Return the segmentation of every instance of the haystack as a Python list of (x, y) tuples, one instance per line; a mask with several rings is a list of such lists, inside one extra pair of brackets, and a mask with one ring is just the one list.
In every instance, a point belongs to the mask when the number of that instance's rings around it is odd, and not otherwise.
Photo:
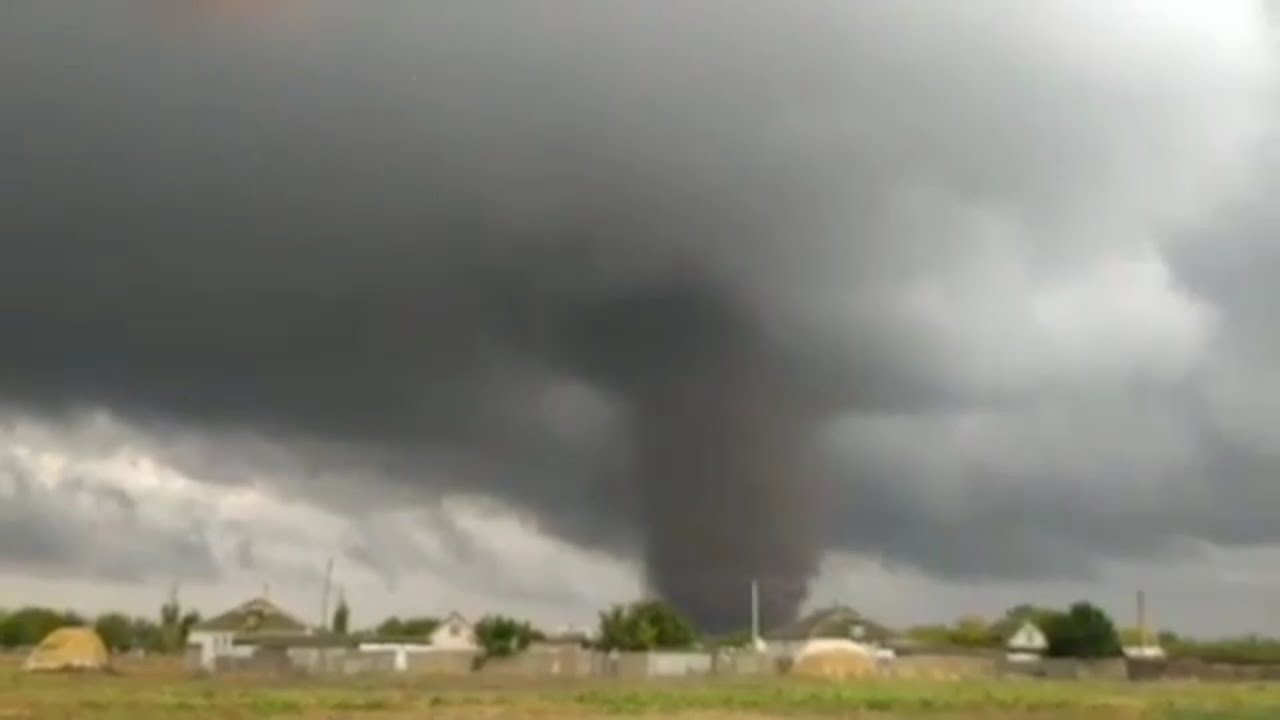
[(865, 678), (877, 674), (877, 665), (873, 652), (866, 647), (850, 641), (838, 640), (821, 640), (810, 642), (796, 657), (791, 668), (792, 674), (804, 677), (839, 680)]
[(67, 627), (53, 631), (31, 652), (24, 664), (24, 670), (40, 672), (80, 670), (106, 670), (109, 666), (109, 654), (103, 642), (94, 630), (84, 627)]

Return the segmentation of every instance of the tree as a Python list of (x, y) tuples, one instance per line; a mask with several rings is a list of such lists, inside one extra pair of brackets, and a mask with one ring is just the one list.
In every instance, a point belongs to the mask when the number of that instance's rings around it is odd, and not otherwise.
[(983, 618), (975, 616), (965, 616), (956, 621), (949, 631), (950, 644), (958, 647), (973, 648), (979, 648), (997, 646), (1001, 645), (1001, 639), (993, 626), (987, 623)]
[(382, 621), (374, 630), (374, 635), (385, 637), (396, 637), (404, 635), (403, 628), (403, 622), (399, 617), (393, 616)]
[(340, 595), (338, 604), (333, 614), (331, 628), (334, 633), (341, 635), (347, 634), (349, 628), (350, 610), (344, 596)]
[(1116, 657), (1121, 653), (1119, 638), (1115, 627), (1109, 616), (1099, 608), (1089, 603), (1079, 602), (1071, 606), (1066, 613), (1055, 613), (1041, 625), (1048, 641), (1048, 654), (1053, 657), (1090, 658)]
[(380, 623), (375, 630), (375, 634), (382, 637), (428, 637), (441, 625), (439, 619), (432, 617), (422, 617), (403, 619), (393, 616)]
[(163, 652), (164, 648), (164, 635), (160, 626), (150, 618), (136, 617), (131, 620), (131, 635), (134, 639), (134, 647), (142, 649), (150, 653)]
[(184, 636), (181, 626), (181, 607), (177, 598), (177, 590), (176, 585), (171, 591), (170, 597), (162, 606), (160, 612), (161, 646), (160, 651), (165, 652), (177, 651), (184, 643)]
[(176, 626), (180, 620), (181, 608), (175, 596), (170, 598), (161, 608), (160, 615), (160, 624), (162, 628), (171, 628)]
[(708, 637), (703, 639), (704, 645), (721, 648), (744, 648), (752, 646), (753, 638), (752, 633), (750, 629), (743, 629), (713, 637)]
[(201, 614), (197, 611), (193, 610), (183, 614), (179, 622), (178, 631), (179, 647), (185, 647), (191, 628), (200, 623), (201, 619)]
[(990, 624), (983, 618), (976, 616), (963, 616), (950, 625), (941, 624), (918, 626), (908, 630), (908, 635), (915, 640), (927, 646), (953, 648), (985, 648), (998, 647), (1002, 644), (1004, 631), (1001, 623)]
[(1002, 642), (1018, 630), (1024, 623), (1029, 622), (1042, 630), (1051, 618), (1060, 613), (1056, 610), (1027, 604), (1021, 604), (1006, 611), (1003, 618), (993, 625), (993, 630)]
[(84, 625), (84, 619), (75, 613), (68, 611), (61, 612), (47, 608), (35, 607), (25, 607), (5, 615), (0, 627), (0, 645), (8, 648), (34, 646), (50, 633), (62, 627)]
[(100, 615), (94, 623), (95, 630), (109, 650), (113, 652), (127, 652), (137, 646), (133, 623), (126, 615), (115, 612)]
[(690, 647), (696, 642), (696, 635), (692, 625), (670, 605), (662, 601), (650, 600), (614, 607), (600, 614), (598, 643), (604, 650), (641, 651)]
[(534, 641), (542, 638), (542, 634), (528, 622), (501, 615), (489, 615), (479, 620), (473, 628), (477, 641), (482, 648), (486, 658), (509, 656), (525, 650)]
[(947, 647), (951, 645), (951, 628), (945, 625), (937, 624), (916, 626), (908, 629), (907, 635), (914, 640), (926, 646), (933, 647)]

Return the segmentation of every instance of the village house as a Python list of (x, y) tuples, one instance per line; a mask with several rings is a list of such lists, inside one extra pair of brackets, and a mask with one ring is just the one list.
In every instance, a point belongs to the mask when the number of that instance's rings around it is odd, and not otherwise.
[(452, 674), (469, 670), (480, 649), (473, 625), (459, 613), (451, 611), (429, 635), (410, 637), (377, 637), (329, 633), (309, 626), (264, 597), (256, 597), (193, 627), (188, 636), (187, 665), (192, 669), (210, 672), (234, 668), (350, 674), (375, 670), (394, 672), (430, 669), (434, 672)]
[(1005, 640), (1006, 658), (1011, 663), (1032, 663), (1040, 661), (1048, 649), (1048, 641), (1046, 636), (1039, 626), (1029, 620), (1024, 620)]
[(461, 651), (474, 652), (479, 650), (479, 645), (477, 641), (473, 625), (467, 619), (457, 612), (451, 612), (442, 619), (440, 623), (429, 637), (430, 645), (435, 649), (441, 651)]
[(774, 657), (796, 657), (818, 641), (833, 640), (849, 641), (868, 648), (887, 649), (895, 639), (894, 633), (884, 626), (864, 616), (849, 606), (837, 605), (816, 610), (792, 623), (768, 632), (764, 636), (767, 652)]
[(215, 671), (219, 657), (247, 659), (253, 657), (257, 648), (266, 645), (280, 646), (296, 644), (314, 633), (311, 628), (264, 597), (255, 597), (219, 615), (195, 625), (190, 629), (187, 640), (189, 663), (207, 671)]

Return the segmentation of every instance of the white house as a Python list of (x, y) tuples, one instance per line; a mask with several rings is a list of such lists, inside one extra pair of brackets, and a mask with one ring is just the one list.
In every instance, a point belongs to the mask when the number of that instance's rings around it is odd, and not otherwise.
[(1030, 621), (1024, 621), (1006, 642), (1007, 658), (1013, 662), (1033, 662), (1041, 658), (1048, 649), (1048, 642), (1047, 638), (1041, 629)]
[(188, 633), (187, 646), (199, 655), (194, 659), (200, 668), (209, 671), (214, 671), (218, 657), (252, 657), (255, 648), (242, 641), (259, 636), (308, 636), (311, 628), (265, 598), (258, 597), (241, 604), (222, 614), (193, 626)]
[(430, 643), (433, 649), (438, 650), (465, 651), (478, 651), (479, 647), (472, 624), (457, 612), (451, 612), (430, 635)]

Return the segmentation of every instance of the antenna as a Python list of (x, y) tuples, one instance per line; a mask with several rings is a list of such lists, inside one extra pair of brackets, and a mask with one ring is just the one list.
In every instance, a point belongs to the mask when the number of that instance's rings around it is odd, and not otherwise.
[(751, 598), (751, 640), (753, 649), (759, 646), (760, 639), (759, 614), (759, 584), (758, 580), (752, 579), (750, 584)]

